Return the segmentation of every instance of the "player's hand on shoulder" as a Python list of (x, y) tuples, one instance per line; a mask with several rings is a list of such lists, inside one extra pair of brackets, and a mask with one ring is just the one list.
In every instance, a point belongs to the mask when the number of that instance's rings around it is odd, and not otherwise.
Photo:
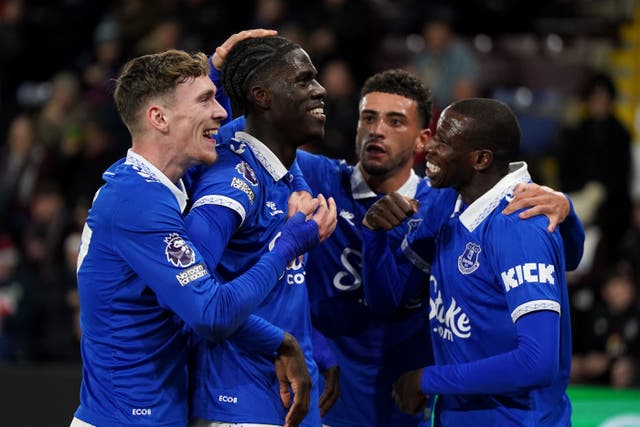
[(277, 30), (272, 30), (259, 28), (255, 29), (245, 30), (232, 35), (216, 48), (212, 60), (212, 64), (216, 69), (221, 70), (224, 62), (226, 59), (229, 52), (234, 45), (238, 42), (245, 39), (250, 38), (265, 37), (277, 35)]
[(548, 231), (553, 232), (558, 225), (564, 221), (570, 212), (570, 204), (568, 198), (562, 193), (545, 186), (541, 186), (534, 183), (518, 184), (514, 190), (514, 198), (503, 211), (504, 215), (508, 215), (521, 209), (529, 208), (519, 213), (519, 218), (524, 219), (530, 218), (537, 215), (545, 215), (549, 221)]
[(396, 382), (395, 382), (392, 395), (397, 405), (400, 409), (402, 411), (409, 414), (416, 414), (424, 410), (428, 402), (427, 396), (422, 392), (421, 385), (423, 369), (418, 369), (404, 373)]
[(372, 205), (367, 211), (363, 220), (363, 225), (370, 229), (375, 230), (381, 229), (385, 230), (389, 230), (399, 225), (407, 218), (415, 214), (418, 209), (418, 201), (395, 192), (386, 195)]

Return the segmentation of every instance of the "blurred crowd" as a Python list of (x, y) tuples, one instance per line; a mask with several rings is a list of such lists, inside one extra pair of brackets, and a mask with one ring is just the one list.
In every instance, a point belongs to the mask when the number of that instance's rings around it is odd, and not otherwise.
[[(111, 96), (113, 81), (123, 63), (132, 56), (174, 48), (210, 53), (233, 32), (256, 27), (273, 28), (305, 48), (318, 68), (320, 82), (326, 87), (326, 139), (303, 148), (352, 162), (359, 87), (370, 74), (391, 67), (402, 67), (417, 73), (434, 92), (435, 117), (452, 101), (472, 96), (489, 96), (507, 101), (518, 112), (523, 132), (522, 158), (528, 161), (537, 181), (569, 193), (588, 233), (583, 263), (569, 278), (573, 306), (574, 342), (573, 382), (604, 384), (620, 387), (640, 386), (640, 223), (640, 201), (633, 199), (632, 133), (614, 114), (618, 91), (606, 68), (585, 59), (558, 66), (564, 55), (540, 57), (540, 50), (532, 49), (529, 34), (535, 30), (531, 17), (552, 11), (558, 16), (568, 15), (572, 1), (491, 2), (495, 10), (480, 7), (481, 1), (355, 0), (326, 0), (311, 2), (265, 0), (224, 2), (199, 0), (44, 1), (4, 0), (0, 2), (0, 263), (0, 362), (79, 362), (75, 266), (82, 227), (93, 196), (102, 183), (101, 173), (128, 150), (129, 138), (118, 117)], [(541, 44), (558, 54), (558, 40), (540, 35)], [(423, 172), (423, 161), (416, 157), (416, 171)], [(614, 33), (597, 36), (615, 43)], [(541, 60), (547, 73), (534, 72)], [(527, 49), (538, 56), (521, 59)]]

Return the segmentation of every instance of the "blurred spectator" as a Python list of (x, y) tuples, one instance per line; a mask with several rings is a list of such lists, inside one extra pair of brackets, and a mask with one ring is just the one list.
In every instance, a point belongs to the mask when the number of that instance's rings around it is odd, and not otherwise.
[(22, 114), (13, 118), (9, 126), (7, 141), (0, 148), (0, 222), (5, 225), (12, 234), (17, 235), (26, 220), (26, 211), (37, 184), (46, 174), (49, 165), (50, 157), (45, 147), (39, 142), (34, 122), (29, 116)]
[(325, 155), (333, 158), (346, 159), (351, 165), (355, 163), (354, 153), (355, 135), (354, 123), (358, 122), (358, 106), (359, 96), (355, 82), (348, 63), (340, 58), (329, 62), (321, 69), (319, 78), (327, 93), (324, 110), (327, 118), (325, 126), (325, 138), (320, 142), (304, 146), (305, 150)]
[(586, 314), (574, 330), (574, 356), (572, 362), (571, 378), (573, 382), (609, 385), (618, 388), (626, 388), (638, 386), (638, 361), (640, 361), (640, 310), (636, 301), (637, 289), (632, 277), (627, 272), (617, 271), (607, 278), (601, 287), (601, 302), (596, 303), (594, 309)]
[(81, 122), (83, 109), (80, 103), (80, 83), (76, 75), (69, 71), (64, 71), (55, 75), (51, 82), (51, 93), (49, 98), (41, 110), (37, 120), (38, 133), (45, 146), (50, 149), (57, 149), (63, 138), (71, 132), (75, 131)]
[(77, 285), (77, 264), (79, 249), (81, 241), (81, 231), (72, 231), (65, 239), (64, 245), (65, 257), (65, 264), (66, 268), (64, 274), (63, 280), (66, 291), (65, 296), (65, 301), (70, 313), (72, 314), (71, 323), (73, 327), (74, 347), (80, 343), (81, 331), (79, 321), (79, 315), (80, 309)]
[[(631, 160), (631, 141), (629, 132), (614, 114), (616, 90), (610, 76), (596, 73), (590, 81), (585, 92), (586, 114), (577, 126), (565, 129), (560, 136), (558, 160), (561, 189), (571, 195), (578, 215), (586, 226), (594, 225), (599, 228), (601, 238), (598, 244), (598, 258), (607, 266), (614, 265), (620, 256), (620, 240), (630, 225), (631, 204), (630, 195)], [(601, 273), (597, 279), (601, 280)]]
[(324, 0), (316, 2), (295, 2), (295, 6), (302, 8), (297, 10), (297, 16), (301, 16), (301, 21), (308, 35), (307, 42), (304, 46), (318, 68), (322, 68), (325, 63), (336, 57), (348, 58), (355, 80), (359, 84), (372, 74), (376, 58), (375, 52), (379, 42), (383, 35), (383, 31), (370, 31), (371, 28), (380, 29), (378, 19), (370, 2), (363, 0)]
[(34, 338), (33, 357), (35, 361), (74, 361), (79, 360), (73, 329), (73, 319), (74, 311), (67, 299), (68, 291), (75, 286), (75, 282), (69, 278), (67, 265), (65, 258), (64, 242), (70, 227), (69, 213), (60, 190), (52, 182), (43, 182), (32, 199), (30, 213), (30, 220), (23, 234), (23, 244), (25, 259), (34, 277)]
[(171, 19), (167, 19), (160, 22), (145, 36), (136, 44), (135, 54), (138, 55), (160, 52), (162, 52), (170, 49), (181, 48), (182, 27), (179, 21)]
[(255, 3), (255, 11), (253, 15), (253, 21), (250, 27), (255, 28), (278, 29), (286, 23), (288, 10), (287, 3), (283, 0), (257, 0)]
[[(454, 12), (448, 6), (440, 5), (431, 5), (426, 8), (427, 17), (421, 28), (423, 47), (410, 58), (406, 67), (418, 75), (432, 92), (434, 109), (431, 127), (433, 133), (435, 128), (440, 112), (452, 102), (477, 95), (477, 83), (479, 71), (479, 66), (473, 54), (457, 36), (454, 30)], [(414, 160), (414, 168), (417, 173), (422, 176), (425, 168), (424, 153), (417, 153)]]
[(82, 199), (84, 205), (89, 205), (96, 191), (103, 183), (102, 174), (111, 164), (126, 154), (126, 148), (115, 141), (109, 131), (108, 126), (101, 116), (88, 114), (89, 118), (84, 122), (78, 135), (78, 141), (70, 141), (71, 148), (62, 152), (56, 165), (56, 174), (58, 185), (62, 189), (67, 206), (72, 206)]
[(622, 257), (630, 266), (636, 284), (640, 286), (640, 200), (635, 200), (633, 204), (631, 218), (631, 225), (623, 237), (622, 242)]
[(0, 361), (19, 360), (28, 360), (31, 354), (32, 321), (31, 323), (32, 309), (31, 293), (33, 285), (25, 269), (21, 268), (19, 252), (8, 234), (0, 234)]
[(479, 67), (473, 54), (456, 36), (453, 26), (454, 15), (452, 10), (444, 6), (433, 6), (427, 19), (422, 26), (422, 32), (424, 47), (411, 58), (409, 65), (432, 91), (433, 95), (435, 112), (434, 117), (435, 122), (440, 111), (452, 102), (465, 98), (475, 96), (477, 92), (477, 83)]
[(30, 203), (29, 220), (23, 232), (22, 239), (22, 246), (26, 262), (34, 274), (39, 286), (45, 286), (56, 281), (63, 270), (62, 243), (68, 227), (68, 215), (63, 196), (57, 186), (49, 181), (40, 183)]
[(0, 128), (5, 128), (6, 122), (12, 114), (15, 108), (16, 89), (22, 76), (19, 69), (16, 64), (25, 47), (24, 32), (26, 31), (24, 22), (25, 18), (25, 0), (8, 0), (3, 2), (0, 11)]

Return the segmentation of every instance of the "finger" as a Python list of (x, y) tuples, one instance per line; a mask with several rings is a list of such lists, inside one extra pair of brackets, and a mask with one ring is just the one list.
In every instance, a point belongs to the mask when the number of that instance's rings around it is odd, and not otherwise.
[(410, 203), (407, 199), (402, 198), (401, 202), (394, 204), (390, 206), (389, 212), (393, 217), (385, 216), (390, 220), (394, 221), (397, 225), (414, 213)]
[(288, 383), (280, 381), (279, 386), (279, 392), (281, 401), (283, 405), (283, 407), (288, 408), (291, 404), (291, 394)]
[(337, 221), (335, 217), (335, 212), (332, 213), (331, 209), (328, 205), (327, 200), (319, 193), (318, 198), (320, 201), (319, 206), (312, 218), (316, 222), (318, 226), (318, 234), (320, 241), (323, 241), (330, 236), (335, 228), (335, 225)]
[(319, 201), (318, 198), (309, 198), (311, 199), (306, 199), (301, 201), (298, 205), (298, 210), (302, 212), (305, 216), (308, 216), (312, 214), (317, 210), (320, 203), (320, 199)]
[(309, 409), (310, 393), (309, 387), (302, 386), (296, 387), (296, 382), (292, 381), (292, 387), (298, 388), (294, 390), (294, 394), (293, 403), (285, 419), (285, 426), (298, 426), (306, 415)]
[(411, 203), (412, 198), (405, 196), (398, 193), (392, 193), (388, 196), (395, 202), (396, 207), (402, 210), (407, 216), (415, 213), (413, 210), (413, 206)]
[(515, 198), (507, 205), (503, 211), (504, 214), (510, 214), (516, 211), (521, 209), (530, 207), (539, 206), (545, 204), (548, 196), (546, 192), (545, 194), (541, 195), (529, 195), (526, 197)]
[(549, 219), (549, 224), (547, 228), (548, 232), (553, 233), (556, 228), (559, 224), (560, 223), (552, 219)]

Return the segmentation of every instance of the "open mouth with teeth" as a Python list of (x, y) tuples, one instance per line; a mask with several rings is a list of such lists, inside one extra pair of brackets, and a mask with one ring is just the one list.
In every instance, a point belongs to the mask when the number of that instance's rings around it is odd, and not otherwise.
[(322, 107), (318, 107), (308, 110), (311, 115), (318, 118), (323, 119), (325, 119), (324, 108)]
[(206, 129), (203, 131), (203, 135), (205, 138), (214, 139), (215, 135), (217, 135), (218, 131), (218, 129), (210, 128), (211, 129)]
[(427, 160), (426, 165), (426, 173), (428, 177), (430, 177), (434, 176), (438, 173), (440, 172), (440, 167), (437, 165)]

